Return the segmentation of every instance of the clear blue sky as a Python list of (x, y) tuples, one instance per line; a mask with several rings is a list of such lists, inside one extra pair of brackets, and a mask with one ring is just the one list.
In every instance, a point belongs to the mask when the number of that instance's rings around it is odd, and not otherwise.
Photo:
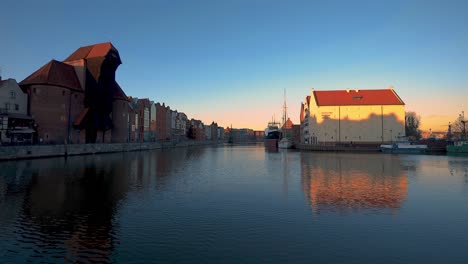
[(117, 71), (117, 80), (128, 95), (149, 98), (169, 105), (207, 123), (214, 120), (224, 126), (264, 128), (273, 115), (280, 119), (283, 100), (283, 89), (287, 89), (287, 102), (291, 119), (297, 124), (300, 105), (312, 87), (319, 90), (355, 88), (366, 89), (386, 88), (392, 84), (409, 109), (422, 115), (422, 124), (435, 130), (445, 129), (446, 121), (455, 119), (462, 110), (468, 111), (468, 1), (210, 1), (39, 1), (3, 0), (1, 6), (0, 66), (4, 78), (14, 78), (20, 81), (51, 59), (62, 60), (79, 47), (109, 41), (119, 50), (123, 63)]

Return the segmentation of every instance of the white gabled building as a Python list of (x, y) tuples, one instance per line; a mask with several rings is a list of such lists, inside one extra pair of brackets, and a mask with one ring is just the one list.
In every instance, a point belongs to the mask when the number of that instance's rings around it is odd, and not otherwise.
[(316, 91), (312, 88), (311, 95), (306, 97), (306, 102), (301, 105), (301, 143), (310, 144), (347, 143), (378, 143), (394, 141), (401, 137), (405, 137), (405, 104), (391, 86), (389, 89), (367, 90), (349, 90)]
[(5, 144), (16, 144), (33, 143), (33, 139), (32, 136), (35, 131), (33, 129), (33, 118), (27, 115), (28, 99), (27, 94), (23, 92), (15, 79), (2, 80), (0, 75), (0, 145)]

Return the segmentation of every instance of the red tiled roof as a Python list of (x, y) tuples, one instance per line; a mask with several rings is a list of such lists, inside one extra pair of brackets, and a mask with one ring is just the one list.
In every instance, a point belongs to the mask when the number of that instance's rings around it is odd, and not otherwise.
[(300, 118), (300, 122), (301, 122), (303, 121), (305, 117), (304, 112), (304, 103), (301, 103)]
[(117, 99), (127, 101), (131, 101), (126, 95), (117, 82), (114, 81), (114, 86), (112, 90), (112, 93), (113, 99)]
[(285, 123), (282, 128), (285, 129), (291, 129), (293, 126), (293, 124), (291, 120), (290, 119), (289, 117)]
[(55, 60), (51, 60), (51, 61), (43, 66), (38, 70), (20, 82), (20, 86), (35, 85), (51, 85), (64, 87), (72, 90), (83, 91), (73, 66)]
[(89, 108), (84, 108), (81, 112), (77, 119), (74, 121), (73, 125), (76, 126), (80, 126), (87, 114), (89, 110)]
[(93, 58), (100, 57), (105, 57), (112, 50), (117, 53), (118, 53), (114, 46), (109, 42), (104, 43), (96, 44), (79, 48), (67, 58), (63, 61), (71, 61), (76, 60)]
[(379, 90), (350, 90), (316, 91), (313, 92), (315, 97), (316, 103), (319, 106), (330, 106), (353, 105), (404, 105), (404, 103), (396, 93), (391, 89), (381, 89)]

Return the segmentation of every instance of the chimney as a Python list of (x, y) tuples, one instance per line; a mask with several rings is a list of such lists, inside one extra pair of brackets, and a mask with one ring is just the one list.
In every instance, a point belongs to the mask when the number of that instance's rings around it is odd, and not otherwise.
[(356, 93), (360, 91), (359, 90), (358, 88), (355, 88), (355, 91)]
[(346, 92), (349, 93), (350, 91), (349, 87), (348, 89), (347, 87)]

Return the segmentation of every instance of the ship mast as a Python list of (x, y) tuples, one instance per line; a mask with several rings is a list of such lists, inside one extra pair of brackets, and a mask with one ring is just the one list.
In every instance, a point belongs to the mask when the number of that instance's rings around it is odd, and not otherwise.
[(284, 97), (283, 110), (282, 125), (283, 126), (285, 125), (288, 118), (287, 116), (287, 112), (286, 97), (286, 92), (284, 88)]

